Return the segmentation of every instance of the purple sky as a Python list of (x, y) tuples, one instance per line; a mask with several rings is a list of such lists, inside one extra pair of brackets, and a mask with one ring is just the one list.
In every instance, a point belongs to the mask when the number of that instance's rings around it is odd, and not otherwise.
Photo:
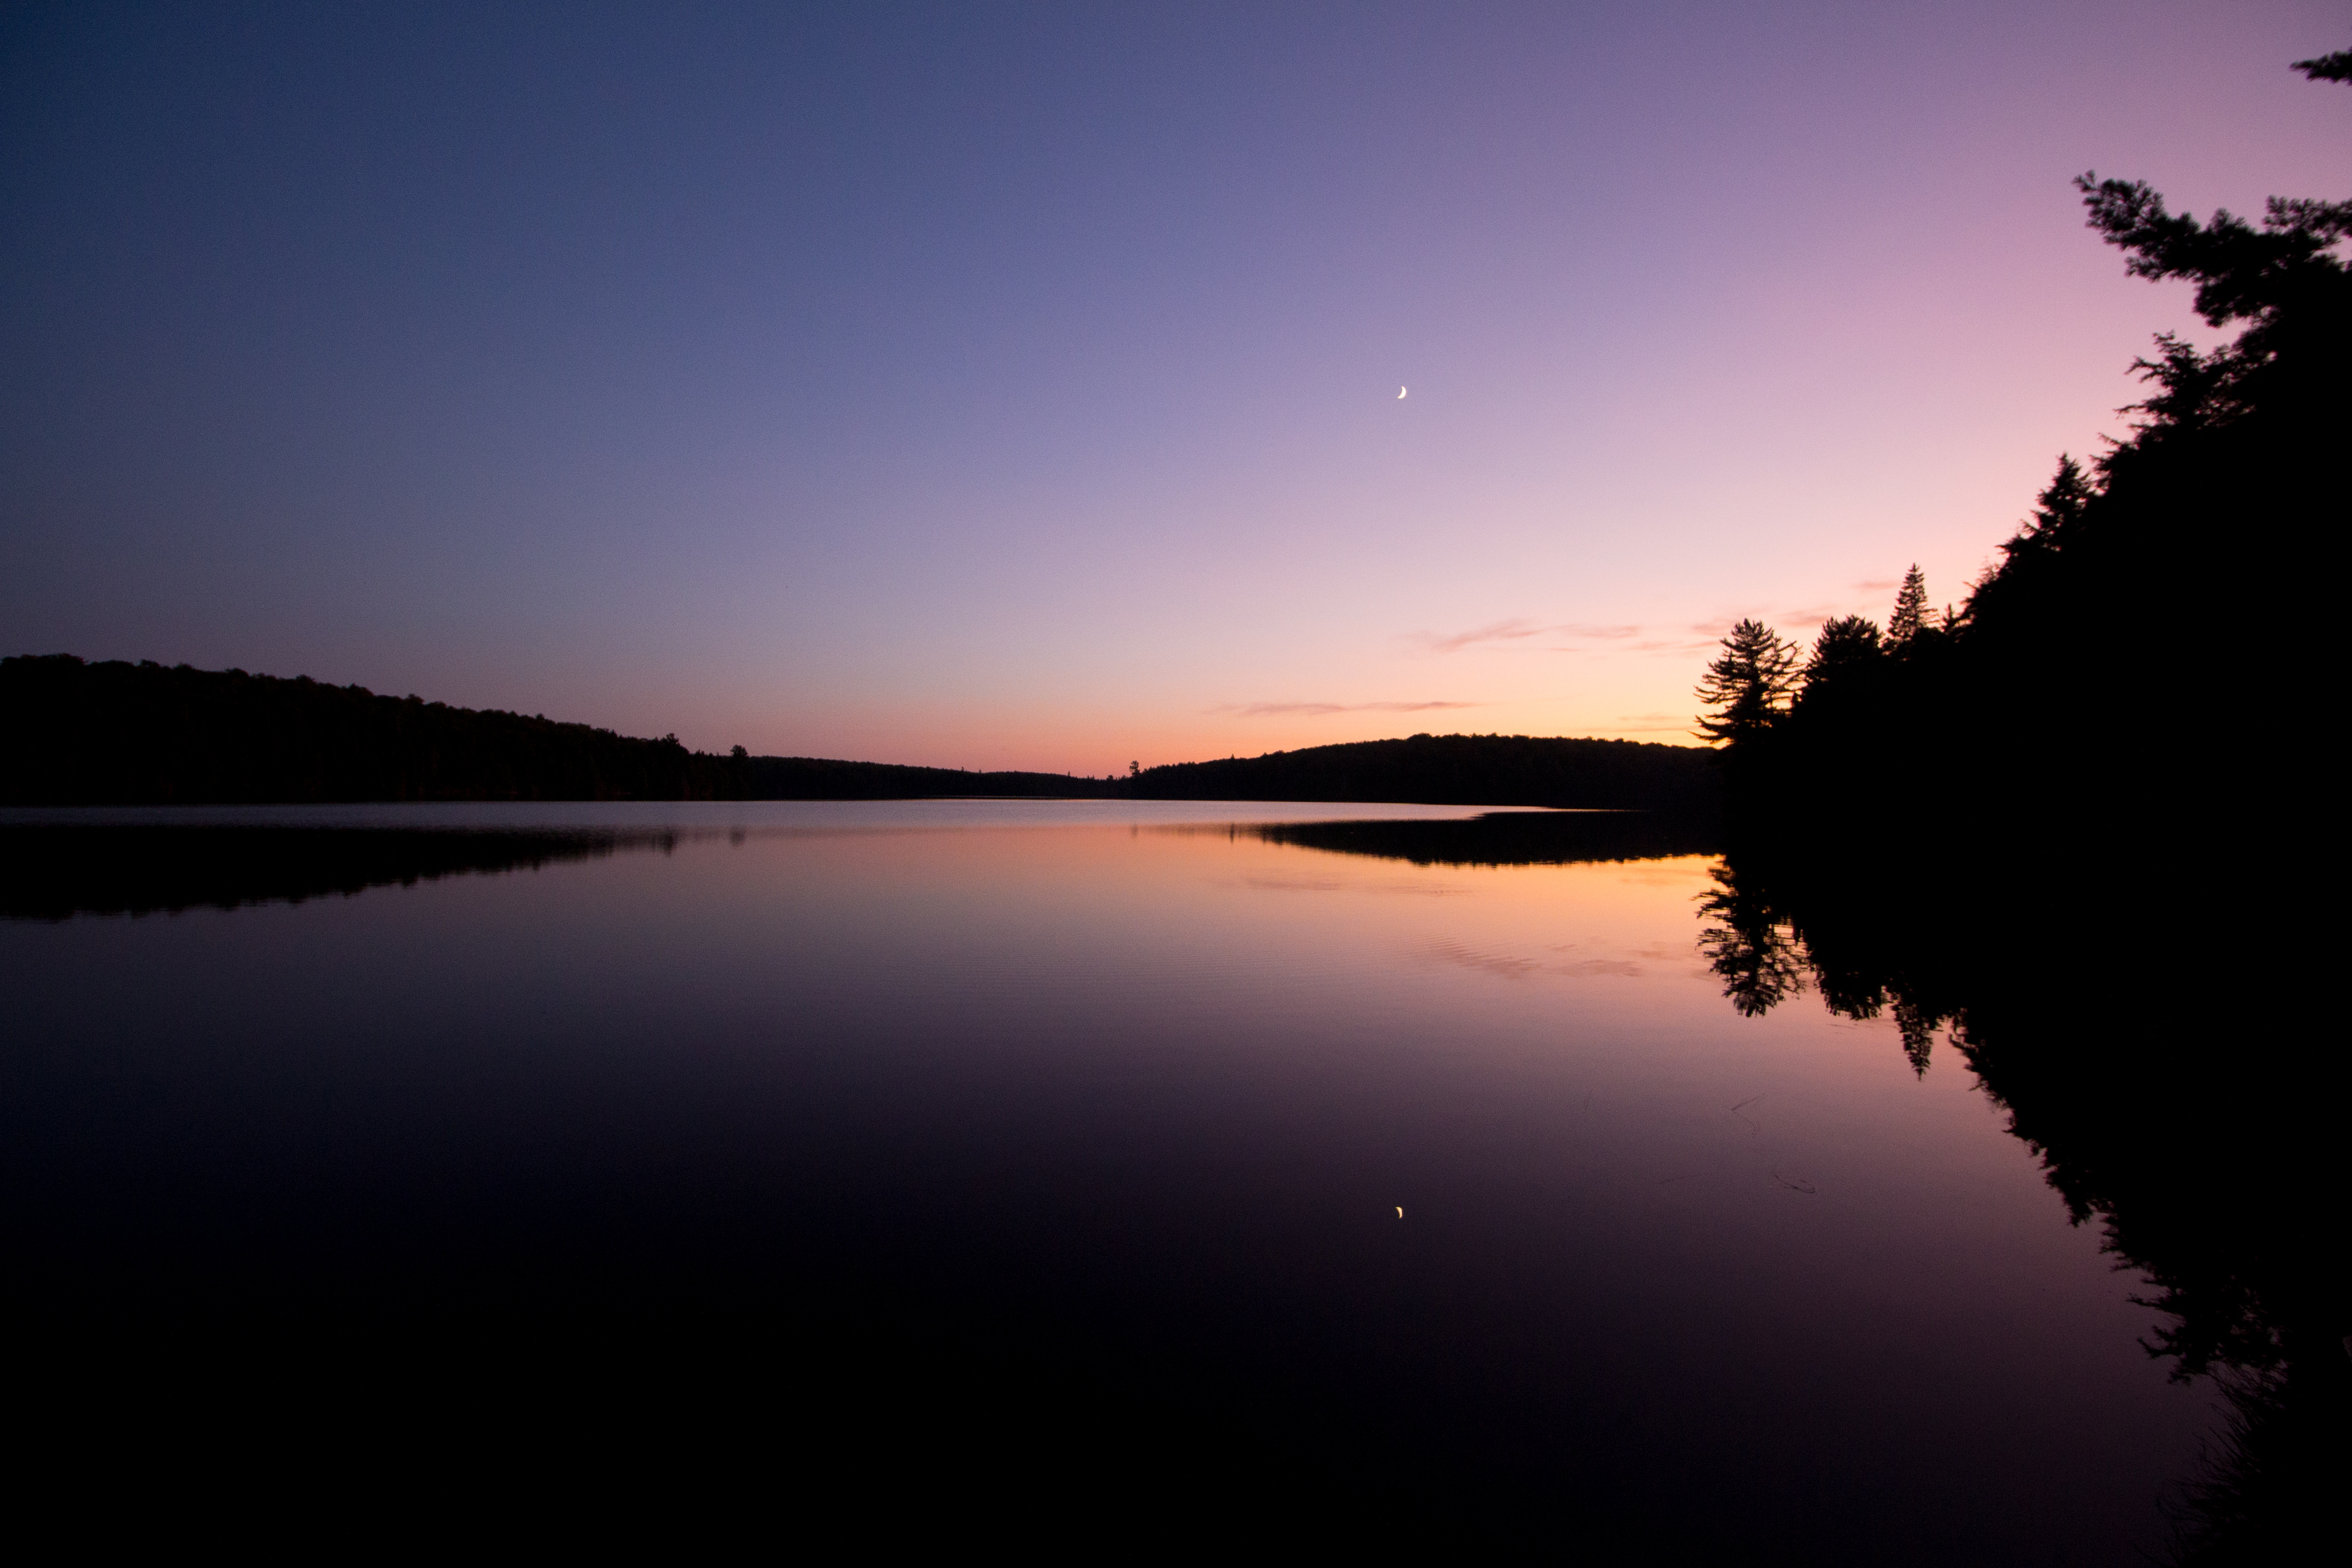
[(2291, 73), (2288, 61), (2352, 44), (2344, 4), (2043, 4), (2027, 5), (1115, 6), (11, 8), (0, 34), (0, 649), (241, 666), (776, 752), (1078, 772), (1432, 730), (1685, 738), (1698, 670), (1727, 620), (1754, 614), (1805, 636), (1824, 614), (1884, 610), (1912, 561), (1952, 600), (2027, 510), (2060, 451), (2095, 452), (2152, 331), (2193, 327), (2185, 289), (2136, 281), (2082, 225), (2074, 174), (2148, 178), (2178, 205), (2258, 212), (2265, 195), (2352, 195), (2352, 92)]

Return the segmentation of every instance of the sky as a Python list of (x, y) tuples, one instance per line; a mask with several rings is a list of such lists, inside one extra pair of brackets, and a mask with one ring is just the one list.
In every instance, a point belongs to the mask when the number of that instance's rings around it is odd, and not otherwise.
[(2074, 174), (2147, 178), (2179, 208), (2259, 213), (2265, 195), (2352, 195), (2352, 92), (2286, 68), (2352, 42), (2352, 4), (1269, 5), (9, 5), (0, 9), (0, 647), (289, 674), (771, 753), (1083, 773), (1433, 731), (1691, 740), (1695, 682), (1728, 623), (1751, 615), (1804, 639), (1831, 614), (1885, 614), (1906, 566), (1956, 603), (2065, 452), (2095, 456), (2137, 392), (2129, 366), (2162, 329), (2208, 342), (2181, 285), (2136, 280), (2083, 224)]

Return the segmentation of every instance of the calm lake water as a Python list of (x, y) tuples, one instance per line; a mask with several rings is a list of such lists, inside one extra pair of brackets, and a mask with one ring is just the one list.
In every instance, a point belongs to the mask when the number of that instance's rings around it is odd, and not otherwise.
[[(1135, 1539), (1245, 1507), (1264, 1520), (1366, 1519), (1632, 1559), (2132, 1563), (2162, 1547), (2166, 1490), (2193, 1475), (2214, 1408), (2141, 1348), (2154, 1320), (1947, 1043), (1916, 1073), (1893, 1021), (1848, 1022), (1805, 998), (1756, 1018), (1736, 1013), (1698, 947), (1709, 855), (1483, 866), (1395, 857), (1476, 826), (1454, 808), (1094, 802), (886, 802), (8, 814), (18, 853), (0, 944), (0, 1170), (20, 1295), (63, 1323), (107, 1322), (65, 1356), (142, 1368), (143, 1401), (223, 1400), (359, 1428), (436, 1401), (453, 1429), (530, 1410), (556, 1426), (646, 1399), (758, 1418), (721, 1446), (813, 1445), (793, 1473), (816, 1487), (903, 1475), (916, 1492), (970, 1488), (1003, 1519), (1084, 1496), (1133, 1504)], [(1611, 848), (1570, 824), (1562, 856)]]

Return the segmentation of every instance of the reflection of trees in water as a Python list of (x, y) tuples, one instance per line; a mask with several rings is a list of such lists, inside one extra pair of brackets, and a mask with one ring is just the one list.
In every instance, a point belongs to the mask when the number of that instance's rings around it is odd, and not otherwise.
[(1759, 898), (1744, 889), (1727, 862), (1712, 872), (1716, 888), (1700, 900), (1707, 922), (1697, 943), (1723, 984), (1726, 995), (1743, 1016), (1759, 1016), (1805, 988), (1801, 946), (1791, 926)]
[(1244, 830), (1262, 840), (1337, 853), (1406, 860), (1418, 865), (1481, 866), (1554, 865), (1713, 853), (1719, 846), (1719, 834), (1709, 817), (1665, 811), (1598, 810), (1552, 811), (1492, 811), (1472, 818), (1298, 822), (1253, 825)]
[(2037, 1157), (2075, 1223), (2099, 1224), (2105, 1249), (2148, 1281), (2141, 1300), (2164, 1319), (2146, 1346), (2180, 1379), (2210, 1378), (2230, 1413), (2204, 1476), (2180, 1489), (2177, 1508), (2180, 1557), (2200, 1563), (2281, 1560), (2290, 1541), (2334, 1537), (2352, 1393), (2340, 1236), (2343, 1184), (2325, 1117), (2338, 1069), (2307, 1042), (2287, 984), (2249, 992), (2241, 977), (2281, 971), (2278, 942), (2244, 931), (2190, 947), (2178, 934), (2218, 910), (2247, 908), (2246, 890), (2202, 886), (2188, 871), (2116, 864), (2064, 875), (2050, 858), (2017, 853), (2003, 874), (1979, 863), (1967, 887), (1926, 889), (1911, 868), (1862, 856), (1825, 865), (1818, 843), (1797, 852), (1752, 843), (1727, 858), (1702, 905), (1701, 947), (1738, 1013), (1756, 1017), (1810, 986), (1843, 1017), (1892, 1016), (1914, 1070), (1923, 1071), (1939, 1028)]
[(57, 921), (80, 914), (130, 914), (286, 902), (457, 876), (534, 868), (551, 863), (604, 857), (630, 848), (670, 850), (682, 836), (673, 830), (369, 828), (226, 826), (124, 826), (0, 827), (0, 854), (9, 871), (0, 889), (0, 918)]
[(1832, 1012), (1858, 1020), (1874, 1019), (1891, 1011), (1915, 1073), (1925, 1074), (1937, 1031), (1947, 1024), (1949, 1014), (1925, 1002), (1906, 973), (1879, 966), (1862, 944), (1840, 941), (1838, 931), (1811, 930), (1765, 896), (1752, 876), (1743, 880), (1736, 863), (1727, 859), (1712, 873), (1716, 888), (1699, 900), (1705, 923), (1697, 945), (1723, 984), (1725, 994), (1743, 1016), (1759, 1016), (1805, 989), (1810, 980)]

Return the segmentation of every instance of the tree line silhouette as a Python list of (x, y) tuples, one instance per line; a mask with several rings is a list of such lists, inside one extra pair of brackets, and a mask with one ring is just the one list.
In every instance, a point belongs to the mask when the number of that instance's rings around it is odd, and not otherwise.
[(1714, 758), (1702, 748), (1615, 741), (1428, 735), (1139, 769), (1116, 779), (1018, 771), (980, 772), (849, 761), (692, 752), (671, 736), (651, 741), (539, 716), (471, 710), (312, 680), (56, 656), (0, 658), (0, 805), (41, 805), (483, 800), (879, 799), (953, 796), (1374, 801), (1654, 809), (1702, 819), (1716, 811), (1718, 785)]
[(740, 745), (729, 756), (688, 750), (672, 735), (655, 740), (502, 710), (478, 710), (310, 680), (118, 661), (89, 663), (69, 655), (0, 658), (0, 716), (6, 740), (0, 751), (0, 805), (28, 805), (381, 802), (454, 800), (671, 800), (888, 798), (961, 795), (1040, 796), (1108, 793), (1108, 785), (1061, 774), (971, 772), (819, 759), (751, 756)]
[(1141, 770), (1126, 784), (1133, 798), (1163, 799), (1375, 802), (1636, 809), (1705, 819), (1718, 810), (1720, 784), (1714, 759), (1704, 748), (1614, 740), (1543, 738), (1511, 735), (1423, 735), (1403, 739), (1346, 743), (1269, 753), (1255, 758), (1178, 763)]
[(691, 753), (672, 737), (651, 742), (518, 713), (474, 710), (310, 680), (114, 661), (92, 663), (61, 655), (0, 659), (0, 715), (5, 715), (8, 742), (0, 755), (0, 803), (18, 805), (288, 803), (474, 799), (713, 798), (720, 793), (723, 759)]
[[(2082, 175), (2089, 226), (2126, 254), (2133, 276), (2192, 281), (2201, 319), (2237, 336), (2206, 352), (2168, 332), (2135, 367), (2149, 388), (2126, 438), (2088, 464), (2064, 456), (2033, 508), (1955, 607), (1937, 611), (1915, 565), (1884, 629), (1858, 616), (1828, 621), (1808, 649), (1753, 619), (1733, 629), (1700, 686), (1705, 732), (1725, 750), (1734, 816), (1783, 832), (1978, 831), (2002, 837), (2130, 833), (2157, 812), (2207, 811), (2219, 802), (2317, 810), (2315, 769), (2294, 774), (2268, 762), (2314, 723), (2333, 629), (2333, 522), (2346, 513), (2340, 453), (2352, 407), (2352, 276), (2335, 248), (2352, 230), (2352, 203), (2272, 197), (2258, 226), (2219, 209), (2201, 226), (2142, 183)], [(2299, 64), (2317, 79), (2343, 80), (2340, 55)]]

